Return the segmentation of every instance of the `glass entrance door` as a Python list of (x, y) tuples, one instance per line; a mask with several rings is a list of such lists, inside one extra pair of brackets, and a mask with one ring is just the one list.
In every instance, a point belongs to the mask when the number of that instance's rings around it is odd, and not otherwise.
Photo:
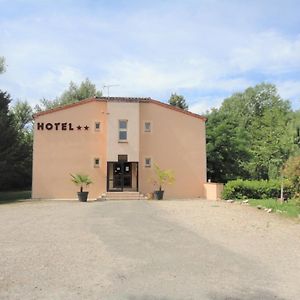
[(107, 162), (107, 191), (138, 191), (138, 182), (137, 184), (138, 176), (138, 162), (124, 162), (121, 161), (117, 162)]

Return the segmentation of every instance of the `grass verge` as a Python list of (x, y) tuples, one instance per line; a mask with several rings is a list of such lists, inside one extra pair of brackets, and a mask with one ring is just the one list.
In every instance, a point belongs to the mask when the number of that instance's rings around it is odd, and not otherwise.
[(298, 206), (295, 200), (290, 200), (286, 203), (279, 203), (281, 202), (274, 200), (276, 199), (259, 199), (257, 200), (249, 200), (249, 204), (252, 206), (257, 206), (259, 205), (265, 208), (271, 208), (273, 212), (281, 214), (289, 217), (293, 217), (294, 218), (299, 216), (300, 214), (300, 207), (298, 203)]
[(30, 199), (31, 197), (31, 191), (25, 190), (27, 191), (10, 191), (0, 192), (0, 204), (2, 203), (6, 203), (23, 200), (26, 199)]

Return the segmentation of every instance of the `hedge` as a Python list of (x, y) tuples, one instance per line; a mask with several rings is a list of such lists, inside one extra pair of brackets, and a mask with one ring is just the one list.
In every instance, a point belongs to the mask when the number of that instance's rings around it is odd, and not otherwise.
[[(223, 195), (223, 199), (255, 199), (276, 198), (280, 198), (281, 182), (282, 181), (278, 180), (244, 180), (239, 179), (237, 180), (230, 181), (225, 185), (222, 197)], [(291, 198), (294, 193), (292, 185), (288, 181), (284, 180), (284, 198)]]

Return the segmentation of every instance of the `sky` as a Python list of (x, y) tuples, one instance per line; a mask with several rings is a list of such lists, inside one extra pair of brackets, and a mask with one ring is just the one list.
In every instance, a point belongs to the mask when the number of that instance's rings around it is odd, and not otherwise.
[[(70, 81), (79, 83), (88, 77), (100, 90), (107, 84), (118, 85), (110, 88), (110, 96), (149, 97), (166, 102), (173, 92), (185, 96), (191, 112), (202, 113), (214, 107), (219, 107), (225, 98), (248, 87), (263, 82), (276, 83), (280, 96), (291, 101), (293, 109), (300, 109), (300, 0), (259, 0), (160, 0), (138, 1), (130, 0), (100, 1), (90, 0), (84, 1), (0, 0), (0, 56), (6, 57), (7, 71), (0, 75), (0, 89), (9, 92), (14, 100), (26, 100), (34, 106), (41, 98), (53, 99), (61, 94), (68, 86)], [(105, 97), (108, 89), (103, 89)]]

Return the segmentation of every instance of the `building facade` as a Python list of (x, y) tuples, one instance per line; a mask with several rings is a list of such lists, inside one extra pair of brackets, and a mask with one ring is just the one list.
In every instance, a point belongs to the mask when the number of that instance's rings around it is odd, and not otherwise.
[(35, 115), (33, 155), (33, 178), (32, 197), (46, 199), (75, 199), (78, 189), (71, 181), (70, 174), (83, 173), (89, 175), (94, 183), (88, 187), (89, 199), (95, 199), (107, 192), (114, 192), (135, 191), (145, 194), (150, 193), (157, 189), (153, 184), (154, 172), (153, 167), (156, 163), (160, 168), (173, 170), (175, 175), (175, 183), (165, 186), (165, 198), (186, 198), (205, 197), (206, 169), (206, 159), (205, 118), (201, 116), (149, 98), (102, 97), (86, 99), (79, 102), (39, 113)]

